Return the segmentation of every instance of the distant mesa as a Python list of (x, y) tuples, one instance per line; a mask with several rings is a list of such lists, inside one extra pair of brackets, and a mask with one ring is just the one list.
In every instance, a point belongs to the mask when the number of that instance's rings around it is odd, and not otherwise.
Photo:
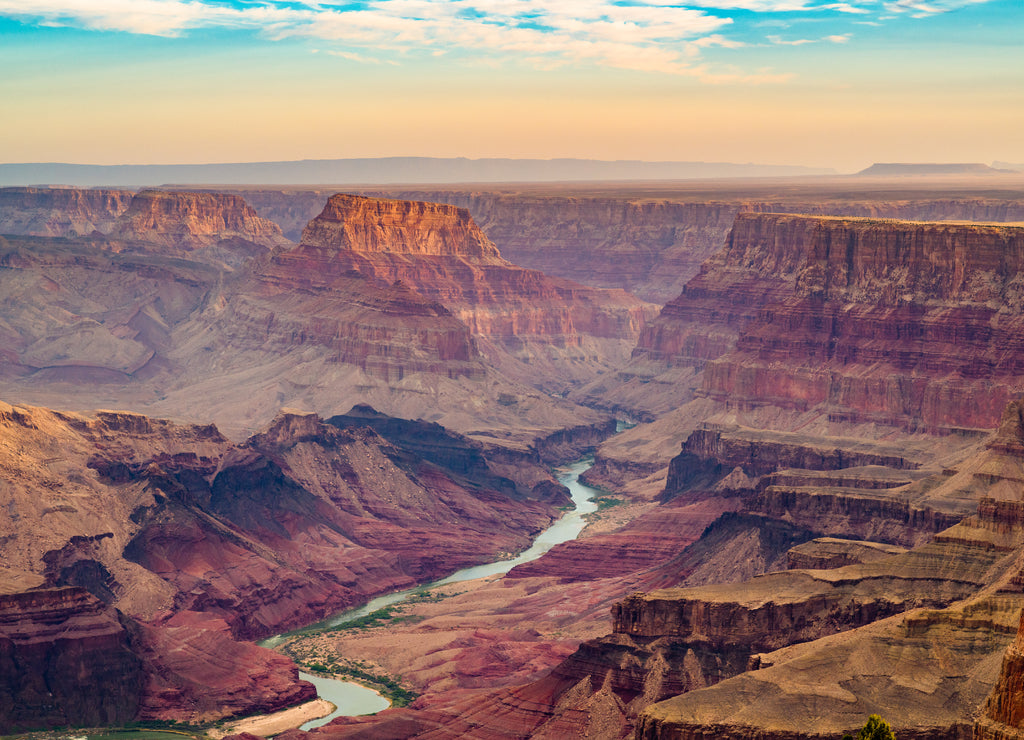
[(999, 169), (980, 163), (876, 163), (856, 174), (858, 176), (902, 177), (911, 176), (950, 175), (1001, 174), (1018, 171), (1012, 168)]

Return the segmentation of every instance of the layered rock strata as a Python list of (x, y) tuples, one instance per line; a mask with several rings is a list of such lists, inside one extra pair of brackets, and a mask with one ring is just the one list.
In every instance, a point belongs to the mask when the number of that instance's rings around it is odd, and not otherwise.
[(880, 714), (890, 721), (897, 737), (943, 740), (971, 738), (973, 716), (998, 673), (998, 659), (1012, 635), (1012, 622), (1021, 602), (1019, 598), (983, 600), (960, 609), (914, 612), (869, 625), (851, 633), (781, 650), (766, 656), (778, 663), (733, 677), (714, 686), (653, 705), (639, 716), (634, 737), (686, 739), (763, 737), (822, 740), (856, 732), (869, 714)]
[(247, 259), (272, 249), (289, 247), (293, 243), (284, 237), (278, 225), (260, 216), (239, 196), (216, 193), (175, 192), (144, 190), (133, 197), (127, 209), (121, 213), (109, 235), (114, 241), (147, 244), (146, 250), (161, 249), (162, 253), (183, 256), (201, 250), (204, 259), (221, 261), (233, 268), (239, 267)]
[[(703, 184), (687, 189), (665, 186), (491, 189), (487, 190), (366, 190), (365, 195), (449, 204), (467, 209), (489, 239), (501, 246), (503, 256), (516, 264), (595, 287), (624, 289), (650, 302), (663, 304), (675, 298), (687, 281), (698, 273), (701, 263), (721, 247), (738, 212), (795, 213), (933, 221), (1024, 222), (1024, 202), (1010, 194), (977, 191), (977, 183), (964, 185), (959, 191), (947, 185), (933, 192), (843, 184), (838, 189), (819, 185), (813, 189)], [(0, 188), (0, 233), (61, 236), (89, 234), (95, 229), (105, 234), (132, 196), (131, 192), (66, 189)], [(279, 224), (289, 240), (298, 241), (305, 226), (320, 213), (332, 190), (250, 188), (232, 191), (254, 206), (261, 216)], [(97, 193), (110, 193), (110, 203)]]
[[(252, 711), (270, 711), (310, 698), (313, 687), (298, 680), (295, 667), (288, 659), (236, 640), (257, 638), (312, 622), (384, 591), (403, 588), (527, 546), (532, 535), (551, 522), (567, 496), (538, 463), (523, 457), (514, 480), (503, 476), (507, 463), (492, 466), (481, 446), (433, 425), (420, 425), (415, 433), (376, 413), (364, 413), (397, 434), (391, 444), (366, 425), (330, 426), (313, 416), (287, 415), (243, 445), (232, 444), (212, 426), (183, 426), (124, 412), (100, 412), (93, 418), (5, 404), (0, 410), (0, 470), (4, 509), (18, 512), (0, 543), (0, 587), (0, 660), (9, 662), (9, 681), (0, 686), (0, 716), (8, 728), (66, 724), (113, 724), (141, 718), (197, 722)], [(109, 696), (100, 701), (95, 693), (109, 687)]]
[[(759, 732), (768, 737), (819, 738), (848, 731), (862, 712), (880, 711), (906, 733), (920, 723), (929, 727), (920, 737), (956, 737), (970, 721), (973, 704), (984, 696), (987, 681), (994, 681), (993, 656), (1000, 654), (1008, 638), (1007, 617), (1024, 603), (1014, 583), (1017, 555), (1003, 519), (981, 515), (975, 524), (959, 526), (932, 544), (864, 564), (823, 571), (789, 571), (765, 575), (743, 584), (657, 591), (628, 597), (613, 608), (614, 634), (586, 643), (544, 681), (556, 716), (565, 716), (570, 708), (589, 712), (599, 696), (617, 699), (624, 737), (637, 714), (637, 734), (645, 738), (747, 737)], [(936, 660), (939, 652), (949, 661), (920, 672), (923, 685), (907, 683), (918, 668)], [(997, 598), (981, 595), (992, 582), (1011, 593)], [(800, 680), (812, 665), (834, 677)], [(979, 599), (977, 607), (944, 609), (963, 598)], [(836, 665), (848, 666), (850, 681), (836, 675)], [(818, 681), (837, 683), (835, 688), (813, 689)], [(1006, 545), (992, 548), (993, 535)], [(808, 712), (819, 718), (804, 723)]]
[(238, 355), (259, 353), (270, 357), (318, 345), (329, 362), (356, 366), (371, 376), (394, 382), (411, 373), (431, 373), (454, 379), (465, 376), (481, 379), (484, 374), (478, 351), (466, 326), (443, 306), (425, 298), (401, 284), (382, 285), (358, 273), (345, 270), (335, 272), (293, 251), (275, 255), (255, 265), (244, 281), (233, 286), (220, 310), (208, 312), (183, 329), (177, 356), (191, 354), (198, 342), (219, 347), (221, 352)]
[[(6, 349), (0, 350), (0, 373), (9, 397), (81, 409), (116, 405), (151, 414), (215, 422), (237, 439), (256, 432), (286, 406), (332, 414), (349, 407), (355, 397), (407, 417), (427, 416), (462, 429), (493, 433), (496, 442), (522, 448), (536, 442), (545, 448), (560, 429), (576, 428), (574, 448), (591, 444), (608, 417), (554, 398), (524, 382), (490, 371), (469, 328), (447, 308), (403, 285), (354, 272), (321, 253), (284, 249), (278, 229), (260, 218), (237, 196), (146, 191), (134, 197), (108, 233), (66, 239), (11, 235), (0, 242), (0, 287), (7, 300), (0, 305)], [(427, 222), (409, 224), (394, 216), (387, 236), (431, 244), (443, 232), (449, 248), (475, 252), (470, 242), (485, 238), (443, 207)], [(552, 348), (541, 372), (519, 372), (530, 382), (539, 377), (560, 385), (568, 382), (556, 369), (566, 352)], [(589, 367), (591, 346), (577, 347), (575, 334), (568, 339), (581, 368)], [(619, 356), (628, 352), (629, 338), (610, 340)], [(356, 229), (359, 239), (372, 239), (368, 231)]]
[(277, 224), (261, 217), (239, 196), (229, 194), (147, 190), (140, 191), (20, 188), (0, 188), (0, 233), (21, 236), (107, 238), (96, 243), (110, 250), (158, 253), (164, 255), (199, 257), (201, 261), (237, 268), (246, 260), (272, 249), (291, 245)]
[(113, 229), (119, 216), (126, 211), (134, 194), (130, 191), (60, 188), (0, 187), (0, 234), (71, 237), (92, 235), (95, 231), (105, 235)]
[(840, 190), (817, 185), (813, 190), (792, 186), (785, 195), (779, 189), (703, 184), (688, 190), (665, 185), (605, 188), (544, 189), (539, 187), (502, 191), (376, 191), (367, 194), (442, 202), (467, 208), (484, 232), (502, 248), (502, 254), (514, 263), (596, 287), (621, 288), (651, 302), (663, 304), (675, 298), (687, 281), (698, 273), (701, 263), (721, 247), (738, 213), (792, 213), (933, 221), (1024, 222), (1024, 202), (1018, 196), (994, 197), (992, 193), (933, 193), (864, 187)]
[[(318, 274), (340, 274), (351, 269), (390, 284), (398, 282), (447, 307), (480, 339), (501, 349), (499, 354), (491, 353), (491, 362), (501, 362), (501, 355), (511, 353), (519, 361), (529, 363), (529, 373), (546, 372), (556, 375), (550, 381), (553, 387), (559, 383), (558, 374), (571, 381), (575, 372), (587, 371), (580, 361), (587, 355), (591, 369), (617, 358), (624, 343), (633, 342), (652, 307), (622, 292), (599, 291), (515, 266), (502, 259), (491, 241), (477, 227), (466, 210), (446, 205), (373, 199), (341, 194), (331, 197), (321, 214), (305, 228), (295, 258), (316, 264)], [(553, 363), (559, 352), (566, 353), (565, 363)]]
[(1020, 260), (1024, 252), (1024, 228), (776, 215), (739, 214), (724, 248), (702, 266), (701, 272), (642, 334), (634, 356), (672, 364), (685, 364), (704, 370), (697, 394), (739, 410), (768, 405), (799, 414), (813, 410), (835, 423), (869, 423), (942, 433), (971, 428), (994, 428), (1008, 399), (1021, 388)]
[[(1007, 407), (1000, 430), (972, 456), (953, 468), (927, 473), (874, 466), (818, 471), (790, 469), (762, 476), (791, 483), (822, 476), (826, 482), (861, 485), (832, 493), (850, 502), (858, 495), (923, 506), (934, 517), (973, 514), (909, 550), (880, 543), (821, 540), (822, 531), (846, 528), (853, 519), (817, 511), (801, 518), (783, 510), (766, 516), (746, 508), (758, 481), (745, 476), (746, 488), (681, 492), (627, 527), (645, 544), (629, 556), (614, 548), (614, 535), (598, 535), (558, 548), (513, 576), (560, 575), (564, 589), (634, 569), (634, 583), (672, 585), (631, 595), (613, 606), (613, 634), (583, 641), (576, 652), (536, 682), (489, 693), (431, 696), (412, 708), (322, 731), (329, 737), (352, 737), (379, 730), (387, 736), (401, 726), (407, 737), (547, 737), (558, 731), (570, 736), (669, 738), (752, 737), (813, 738), (838, 737), (862, 724), (866, 715), (877, 711), (894, 723), (899, 736), (926, 738), (969, 737), (975, 711), (998, 678), (1000, 657), (1016, 631), (1024, 590), (1021, 567), (1022, 403)], [(655, 522), (671, 511), (705, 517), (715, 505), (721, 513), (678, 556), (665, 560), (654, 552), (660, 543)], [(608, 563), (593, 557), (587, 541), (597, 550), (605, 538), (612, 547)], [(828, 569), (787, 569), (793, 556)], [(745, 563), (756, 563), (762, 575), (741, 582)]]
[(936, 492), (935, 483), (954, 475), (953, 471), (919, 470), (924, 454), (920, 447), (877, 443), (851, 438), (816, 436), (706, 424), (688, 437), (681, 452), (671, 461), (662, 498), (667, 499), (689, 490), (720, 490), (743, 496), (742, 510), (803, 526), (835, 537), (860, 538), (907, 546), (922, 544), (975, 510), (977, 498), (962, 495), (969, 485), (946, 498)]
[(97, 726), (122, 725), (136, 718), (140, 705), (139, 685), (144, 675), (142, 662), (132, 649), (132, 637), (116, 610), (107, 606), (81, 587), (53, 588), (0, 595), (0, 732), (9, 733), (51, 726)]
[(818, 538), (790, 549), (787, 553), (787, 564), (790, 569), (829, 569), (879, 560), (888, 556), (904, 552), (903, 548), (880, 543), (824, 537)]
[(1024, 611), (1022, 611), (1020, 625), (1015, 639), (1008, 647), (1003, 658), (998, 680), (987, 700), (983, 712), (976, 725), (974, 735), (975, 740), (1017, 740), (1024, 737), (1024, 660)]

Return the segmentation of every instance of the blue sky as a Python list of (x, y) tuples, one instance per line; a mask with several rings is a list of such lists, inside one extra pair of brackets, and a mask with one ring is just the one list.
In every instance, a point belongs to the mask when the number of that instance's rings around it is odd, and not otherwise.
[(371, 0), (347, 3), (163, 0), (0, 0), (0, 161), (183, 162), (406, 155), (579, 157), (809, 164), (853, 170), (876, 161), (1024, 161), (1024, 0), (596, 0)]

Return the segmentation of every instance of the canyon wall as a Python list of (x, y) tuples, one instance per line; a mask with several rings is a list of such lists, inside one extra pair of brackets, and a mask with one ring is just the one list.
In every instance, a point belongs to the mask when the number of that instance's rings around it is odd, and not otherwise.
[(157, 249), (163, 254), (184, 256), (200, 250), (206, 260), (217, 259), (236, 269), (247, 259), (264, 253), (270, 249), (287, 247), (293, 243), (284, 237), (278, 225), (260, 216), (239, 196), (216, 193), (175, 192), (143, 190), (133, 197), (108, 234), (116, 242), (141, 242), (149, 246), (146, 251)]
[(0, 234), (47, 236), (85, 236), (96, 232), (107, 234), (114, 228), (118, 218), (126, 211), (134, 195), (131, 191), (63, 188), (6, 187), (0, 189)]
[(1008, 399), (1020, 389), (1024, 361), (1019, 268), (1024, 254), (1024, 229), (1017, 227), (935, 224), (799, 216), (740, 214), (725, 245), (643, 333), (633, 357), (704, 370), (695, 394), (739, 410), (769, 405), (796, 413), (812, 410), (842, 424), (871, 423), (939, 433), (975, 428), (994, 428)]
[(368, 409), (360, 413), (391, 432), (391, 443), (353, 415), (343, 429), (309, 415), (286, 414), (244, 444), (233, 444), (211, 426), (180, 425), (126, 412), (99, 412), (92, 418), (35, 408), (0, 405), (0, 506), (16, 513), (0, 543), (0, 660), (8, 665), (0, 685), (0, 726), (13, 729), (66, 724), (109, 725), (140, 719), (210, 721), (235, 714), (270, 711), (311, 698), (312, 686), (299, 681), (291, 660), (243, 642), (307, 624), (384, 592), (405, 588), (526, 547), (534, 535), (552, 521), (568, 498), (539, 461), (523, 454), (512, 467), (505, 458), (493, 464), (482, 445), (433, 425), (389, 419)]
[(51, 237), (93, 237), (96, 247), (116, 251), (128, 250), (199, 258), (205, 261), (237, 268), (247, 259), (273, 249), (290, 245), (277, 224), (260, 216), (239, 196), (231, 194), (149, 190), (138, 192), (102, 190), (20, 188), (0, 188), (0, 234)]
[(504, 257), (517, 264), (597, 287), (621, 288), (651, 302), (662, 304), (674, 299), (706, 258), (720, 249), (738, 213), (796, 213), (913, 220), (954, 220), (984, 222), (1024, 222), (1024, 200), (1019, 198), (894, 191), (874, 192), (852, 188), (845, 192), (820, 187), (813, 192), (792, 186), (786, 195), (755, 187), (715, 186), (702, 185), (688, 191), (665, 186), (578, 189), (578, 196), (540, 188), (498, 191), (442, 190), (375, 190), (366, 193), (447, 203), (467, 208), (484, 231), (500, 248)]
[(307, 226), (302, 235), (301, 249), (329, 254), (334, 270), (354, 269), (387, 282), (401, 281), (421, 294), (446, 305), (475, 332), (514, 345), (544, 337), (561, 344), (580, 345), (582, 335), (630, 340), (635, 338), (650, 307), (620, 292), (597, 291), (579, 284), (553, 279), (538, 271), (522, 269), (502, 259), (494, 245), (476, 225), (465, 209), (438, 204), (332, 195), (322, 213)]
[(1024, 611), (1022, 611), (1016, 638), (1008, 647), (1003, 658), (998, 680), (987, 700), (983, 712), (976, 725), (974, 736), (975, 740), (1018, 740), (1024, 736)]
[[(721, 455), (727, 463), (722, 486), (685, 487), (620, 530), (560, 545), (541, 559), (510, 572), (505, 589), (553, 576), (565, 591), (584, 584), (595, 590), (617, 577), (620, 584), (648, 584), (612, 605), (612, 633), (583, 640), (578, 649), (544, 676), (528, 684), (477, 694), (426, 694), (414, 707), (342, 724), (321, 733), (331, 739), (403, 728), (407, 737), (464, 736), (487, 738), (570, 736), (669, 738), (756, 737), (824, 740), (856, 729), (876, 711), (892, 721), (899, 737), (960, 740), (970, 736), (974, 715), (999, 676), (999, 661), (1017, 630), (1024, 599), (1021, 546), (1024, 470), (1024, 403), (1017, 401), (1004, 410), (998, 432), (950, 467), (917, 466), (926, 455), (911, 443), (902, 457), (884, 443), (728, 428), (709, 429), (694, 442), (692, 454)], [(1011, 714), (1013, 677), (1009, 677), (997, 712)], [(667, 552), (669, 527), (677, 539), (691, 538), (674, 557)], [(819, 565), (818, 569), (793, 568), (801, 563)]]
[(443, 305), (475, 334), (489, 363), (520, 380), (546, 389), (561, 390), (624, 358), (626, 347), (635, 340), (645, 320), (653, 314), (653, 307), (621, 291), (598, 290), (513, 265), (501, 258), (493, 244), (474, 223), (466, 210), (445, 205), (366, 198), (340, 194), (331, 197), (321, 214), (307, 225), (298, 248), (288, 257), (317, 264), (316, 275), (325, 276), (354, 271), (387, 284), (400, 284)]
[(500, 259), (499, 251), (477, 226), (466, 209), (438, 203), (374, 199), (338, 193), (330, 197), (320, 214), (309, 222), (302, 233), (300, 243), (318, 247), (362, 252), (457, 257), (471, 258), (483, 262)]
[[(368, 195), (447, 204), (466, 209), (505, 258), (518, 265), (595, 287), (623, 289), (647, 301), (659, 304), (670, 302), (699, 270), (701, 263), (721, 247), (738, 212), (796, 213), (930, 221), (1024, 222), (1024, 199), (990, 193), (944, 193), (940, 190), (873, 190), (869, 187), (767, 188), (704, 184), (687, 189), (663, 185), (608, 188), (445, 189), (348, 189)], [(94, 228), (106, 234), (131, 197), (128, 192), (0, 188), (0, 233), (60, 236), (91, 233)], [(299, 241), (304, 227), (320, 213), (335, 189), (250, 189), (229, 191), (244, 198), (262, 217), (278, 223), (289, 240)]]
[[(331, 415), (346, 410), (357, 397), (402, 416), (426, 416), (466, 429), (517, 431), (513, 446), (541, 443), (565, 427), (587, 430), (605, 426), (607, 418), (546, 393), (563, 386), (607, 353), (625, 358), (649, 308), (629, 297), (605, 299), (589, 288), (549, 285), (543, 275), (507, 265), (464, 211), (447, 206), (356, 199), (383, 212), (347, 208), (348, 226), (329, 214), (316, 224), (343, 241), (356, 239), (379, 264), (360, 273), (339, 248), (295, 247), (238, 196), (206, 193), (145, 191), (124, 200), (106, 232), (82, 237), (7, 236), (0, 243), (0, 286), (11, 299), (4, 305), (0, 370), (8, 398), (81, 409), (115, 405), (147, 413), (215, 422), (240, 439), (269, 422), (284, 405)], [(82, 190), (18, 193), (44, 214), (77, 192), (83, 202), (99, 208)], [(512, 366), (513, 374), (494, 375), (482, 350)], [(482, 347), (464, 318), (492, 331)], [(483, 392), (484, 384), (501, 384), (501, 393)], [(558, 371), (562, 358), (571, 360), (568, 374)], [(559, 304), (576, 296), (574, 310)], [(378, 222), (387, 210), (386, 229)]]
[(141, 702), (139, 687), (143, 677), (143, 663), (132, 650), (130, 634), (116, 610), (107, 606), (82, 588), (68, 587), (55, 589), (42, 589), (0, 595), (0, 732), (9, 733), (53, 726), (99, 726), (122, 725), (135, 719)]

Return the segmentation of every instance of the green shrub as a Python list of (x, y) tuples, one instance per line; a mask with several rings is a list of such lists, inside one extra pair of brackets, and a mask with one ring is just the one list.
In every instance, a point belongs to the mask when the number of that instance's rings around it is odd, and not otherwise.
[(897, 740), (889, 723), (884, 720), (877, 714), (872, 714), (857, 735), (857, 740)]

